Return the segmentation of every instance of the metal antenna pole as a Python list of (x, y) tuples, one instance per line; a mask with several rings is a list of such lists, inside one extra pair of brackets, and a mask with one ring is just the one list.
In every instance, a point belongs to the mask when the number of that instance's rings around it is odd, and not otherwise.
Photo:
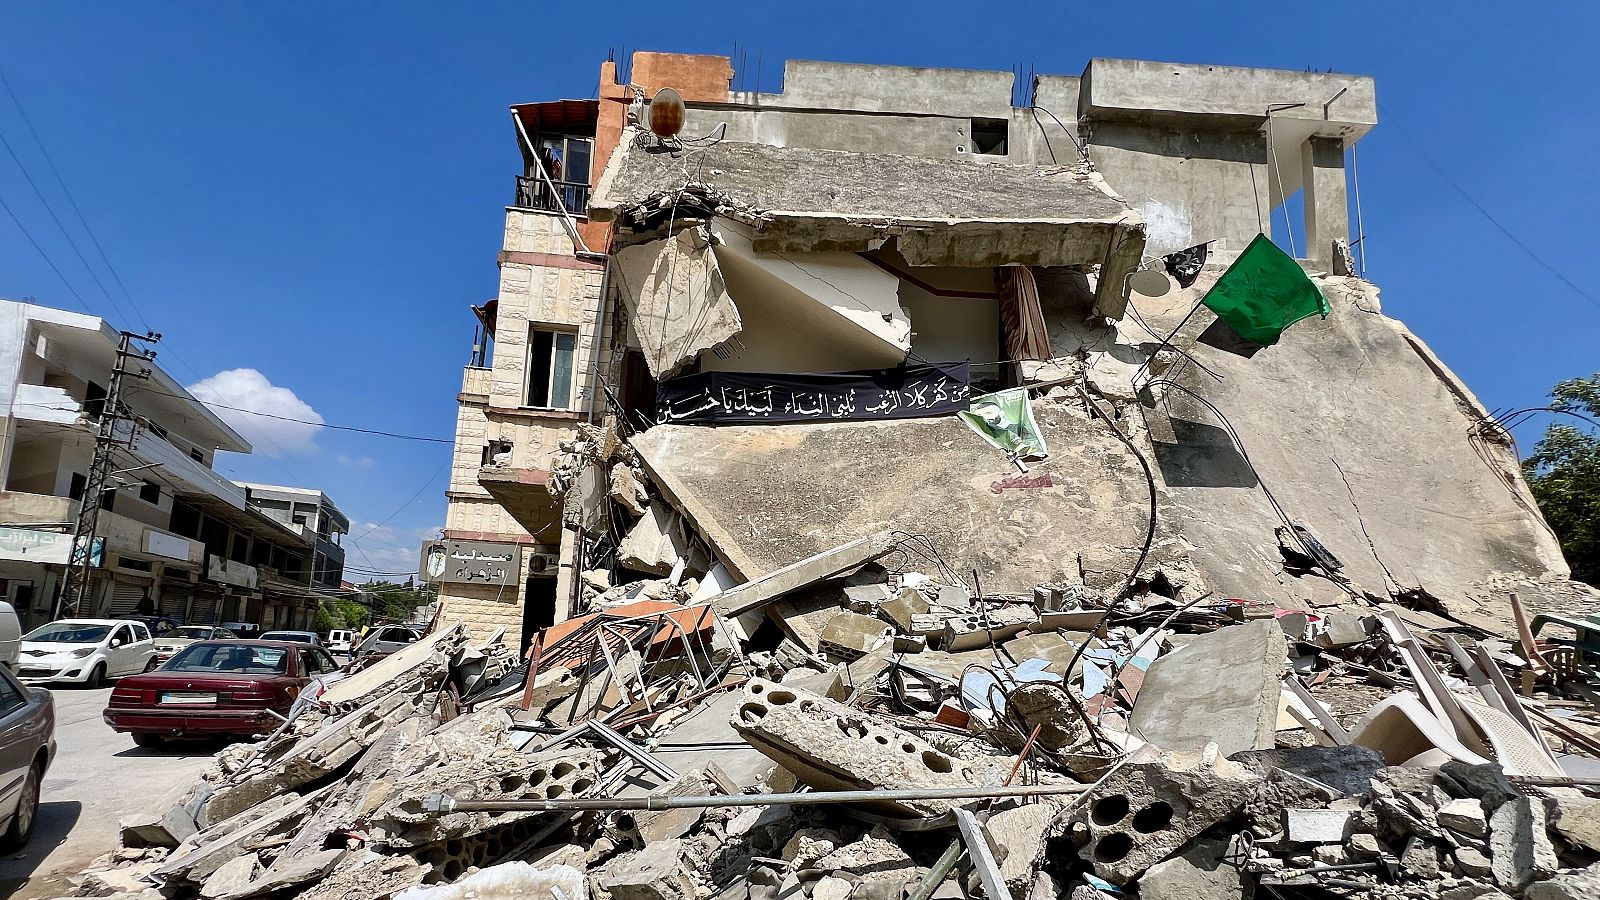
[[(155, 358), (155, 351), (133, 350), (133, 342), (155, 343), (161, 339), (161, 334), (151, 332), (141, 335), (121, 330), (114, 365), (96, 428), (94, 452), (75, 523), (72, 556), (68, 566), (67, 579), (56, 605), (56, 617), (60, 619), (63, 609), (68, 617), (82, 615), (81, 608), (89, 593), (90, 576), (94, 561), (93, 544), (98, 523), (98, 517), (113, 464), (113, 449), (123, 444), (116, 435), (116, 424), (126, 418), (132, 425), (133, 418), (121, 401), (123, 380), (126, 376), (145, 380), (150, 374), (148, 367), (132, 373), (127, 370), (127, 360), (149, 361)], [(126, 442), (130, 450), (134, 435), (131, 426)]]

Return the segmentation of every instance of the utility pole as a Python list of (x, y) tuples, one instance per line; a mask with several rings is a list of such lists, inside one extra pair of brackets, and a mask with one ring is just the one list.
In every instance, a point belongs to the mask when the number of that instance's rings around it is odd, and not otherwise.
[(126, 368), (129, 359), (144, 362), (153, 360), (157, 354), (152, 350), (134, 349), (134, 342), (153, 344), (161, 339), (160, 333), (148, 332), (143, 335), (121, 330), (114, 366), (97, 424), (94, 452), (78, 511), (66, 581), (57, 603), (57, 619), (64, 612), (69, 617), (80, 615), (82, 603), (88, 597), (93, 558), (93, 545), (103, 498), (114, 461), (114, 447), (124, 446), (131, 450), (134, 434), (132, 426), (125, 443), (116, 437), (116, 424), (125, 419), (133, 425), (133, 418), (121, 401), (122, 387), (125, 376), (147, 380), (152, 370), (142, 367), (132, 373)]

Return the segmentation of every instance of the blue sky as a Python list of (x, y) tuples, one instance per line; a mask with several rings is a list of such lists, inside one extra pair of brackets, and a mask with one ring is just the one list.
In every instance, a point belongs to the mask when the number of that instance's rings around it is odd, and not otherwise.
[[(1552, 1), (1519, 13), (1489, 2), (1304, 4), (852, 3), (759, 4), (311, 3), (307, 4), (0, 2), (0, 71), (5, 74), (143, 318), (166, 335), (161, 360), (180, 380), (299, 418), (448, 439), (473, 330), (468, 306), (494, 295), (499, 231), (519, 160), (505, 108), (513, 102), (594, 95), (600, 60), (621, 47), (724, 54), (746, 48), (751, 88), (758, 57), (764, 90), (778, 86), (784, 57), (1077, 74), (1091, 55), (1363, 73), (1377, 77), (1381, 124), (1360, 146), (1361, 191), (1371, 276), (1383, 290), (1384, 307), (1428, 341), (1490, 407), (1539, 405), (1554, 381), (1599, 371), (1600, 301), (1578, 295), (1507, 238), (1450, 185), (1458, 184), (1523, 243), (1595, 298), (1600, 292), (1586, 268), (1596, 249), (1592, 214), (1600, 182), (1592, 151), (1600, 134), (1590, 72), (1600, 4)], [(257, 454), (219, 463), (234, 478), (323, 487), (355, 521), (351, 562), (385, 571), (414, 567), (417, 543), (442, 525), (448, 446), (256, 421)], [(99, 292), (11, 159), (0, 149), (0, 193), (95, 313), (142, 328), (61, 195), (10, 99), (0, 91), (0, 126), (124, 312)], [(0, 295), (76, 309), (76, 301), (9, 219), (0, 214)], [(1538, 431), (1519, 433), (1526, 450)]]

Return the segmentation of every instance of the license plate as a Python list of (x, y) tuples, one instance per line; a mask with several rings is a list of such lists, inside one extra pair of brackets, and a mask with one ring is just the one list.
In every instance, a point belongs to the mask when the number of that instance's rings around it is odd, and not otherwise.
[(207, 704), (215, 703), (217, 699), (216, 692), (162, 692), (160, 703), (172, 705)]

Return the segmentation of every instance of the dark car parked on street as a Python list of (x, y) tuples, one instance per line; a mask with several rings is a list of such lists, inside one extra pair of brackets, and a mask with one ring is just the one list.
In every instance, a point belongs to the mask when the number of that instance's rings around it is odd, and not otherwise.
[(53, 697), (47, 689), (26, 687), (0, 666), (0, 833), (0, 846), (14, 850), (25, 844), (32, 833), (40, 800), (41, 786), (46, 772), (55, 755)]
[(170, 737), (251, 736), (269, 733), (279, 725), (297, 697), (314, 679), (337, 672), (339, 667), (324, 649), (299, 643), (246, 640), (217, 640), (192, 643), (155, 671), (118, 681), (102, 718), (116, 731), (130, 733), (139, 746), (156, 746)]

